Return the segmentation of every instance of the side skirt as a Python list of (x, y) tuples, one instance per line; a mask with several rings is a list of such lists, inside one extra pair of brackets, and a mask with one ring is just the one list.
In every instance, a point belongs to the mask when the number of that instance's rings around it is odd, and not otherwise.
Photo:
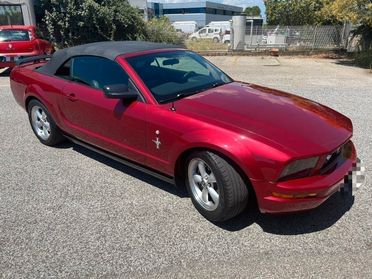
[(100, 154), (111, 159), (123, 164), (127, 166), (145, 173), (159, 179), (171, 184), (175, 185), (175, 181), (174, 178), (160, 173), (150, 169), (146, 167), (122, 158), (118, 156), (93, 146), (77, 139), (67, 135), (64, 135), (65, 137), (74, 143), (88, 149)]

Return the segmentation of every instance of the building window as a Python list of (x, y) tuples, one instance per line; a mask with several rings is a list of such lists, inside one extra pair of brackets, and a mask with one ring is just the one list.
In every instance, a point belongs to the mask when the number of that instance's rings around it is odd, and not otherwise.
[(24, 25), (22, 10), (21, 5), (0, 5), (0, 25)]
[(240, 14), (239, 12), (235, 12), (230, 10), (218, 9), (211, 8), (207, 7), (208, 8), (202, 7), (198, 8), (194, 7), (196, 8), (178, 8), (168, 9), (164, 9), (163, 12), (164, 15), (171, 14), (196, 14), (194, 13), (209, 14), (228, 15), (232, 16), (234, 14)]
[(200, 13), (206, 13), (206, 8), (182, 8), (184, 9), (178, 8), (174, 8), (176, 9), (163, 9), (163, 13), (164, 15), (169, 14), (183, 14)]

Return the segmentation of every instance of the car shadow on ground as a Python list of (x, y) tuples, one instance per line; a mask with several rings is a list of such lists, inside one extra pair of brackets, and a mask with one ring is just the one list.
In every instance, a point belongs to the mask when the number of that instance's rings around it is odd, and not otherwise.
[(333, 195), (319, 207), (309, 211), (298, 213), (273, 215), (260, 213), (257, 208), (249, 209), (238, 216), (224, 223), (216, 225), (223, 229), (230, 231), (238, 231), (256, 223), (262, 228), (264, 232), (280, 235), (294, 235), (310, 233), (324, 230), (335, 224), (345, 213), (349, 211), (354, 203), (354, 197), (351, 191), (343, 194), (338, 192)]
[[(327, 229), (337, 222), (344, 214), (350, 210), (354, 202), (354, 194), (350, 191), (343, 194), (338, 192), (333, 195), (325, 202), (317, 208), (312, 210), (300, 213), (275, 215), (265, 214), (260, 213), (256, 205), (252, 205), (239, 215), (223, 223), (214, 223), (215, 225), (224, 230), (233, 232), (242, 230), (255, 223), (262, 228), (264, 232), (280, 235), (295, 235), (315, 232)], [(58, 148), (71, 148), (75, 151), (81, 154), (89, 157), (124, 173), (176, 196), (183, 198), (188, 197), (187, 191), (135, 169), (124, 165), (114, 160), (76, 144), (70, 142), (66, 142), (59, 145)]]
[(9, 77), (10, 75), (11, 69), (7, 68), (8, 69), (0, 69), (0, 77)]
[(177, 196), (181, 198), (187, 197), (187, 192), (182, 189), (178, 188), (173, 185), (169, 183), (154, 177), (143, 172), (127, 166), (114, 160), (104, 156), (98, 153), (74, 143), (70, 142), (64, 142), (56, 147), (65, 149), (71, 148), (75, 151), (81, 154), (91, 158), (97, 161), (113, 168), (142, 181), (156, 187), (169, 193)]

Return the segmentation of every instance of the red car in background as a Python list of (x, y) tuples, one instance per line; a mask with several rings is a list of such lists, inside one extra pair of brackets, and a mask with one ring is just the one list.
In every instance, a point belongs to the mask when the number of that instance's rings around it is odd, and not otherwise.
[(11, 68), (15, 66), (16, 61), (22, 58), (41, 55), (46, 54), (51, 54), (55, 51), (53, 45), (49, 42), (40, 38), (37, 34), (35, 26), (13, 25), (11, 26), (0, 26), (0, 68), (10, 67)]
[(67, 138), (90, 149), (167, 181), (186, 187), (197, 210), (210, 221), (224, 221), (240, 213), (249, 202), (256, 201), (261, 212), (276, 213), (301, 211), (317, 207), (343, 186), (344, 178), (356, 162), (356, 151), (351, 140), (353, 129), (351, 121), (345, 116), (320, 104), (295, 95), (253, 84), (235, 81), (208, 61), (194, 52), (171, 45), (142, 42), (100, 42), (59, 50), (47, 62), (45, 56), (24, 59), (11, 71), (10, 84), (15, 99), (28, 113), (31, 126), (36, 136), (43, 144), (52, 146)]

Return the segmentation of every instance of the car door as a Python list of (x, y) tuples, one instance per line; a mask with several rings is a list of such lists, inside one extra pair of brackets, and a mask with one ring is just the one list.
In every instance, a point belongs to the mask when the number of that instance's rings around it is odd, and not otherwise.
[[(126, 158), (140, 163), (144, 163), (144, 153), (146, 145), (146, 126), (147, 104), (145, 104), (140, 94), (131, 80), (119, 64), (114, 61), (102, 57), (86, 56), (75, 57), (68, 61), (57, 71), (57, 75), (68, 79), (59, 100), (59, 107), (67, 132), (79, 139)], [(130, 90), (138, 93), (138, 99), (130, 102), (120, 99), (109, 99), (105, 97), (102, 88), (106, 85), (111, 85), (113, 84), (126, 84)]]
[(213, 38), (214, 33), (214, 29), (212, 28), (208, 28), (207, 33), (207, 37), (211, 39), (212, 38)]
[(199, 37), (203, 39), (206, 38), (207, 34), (207, 30), (208, 29), (204, 28), (198, 31)]

